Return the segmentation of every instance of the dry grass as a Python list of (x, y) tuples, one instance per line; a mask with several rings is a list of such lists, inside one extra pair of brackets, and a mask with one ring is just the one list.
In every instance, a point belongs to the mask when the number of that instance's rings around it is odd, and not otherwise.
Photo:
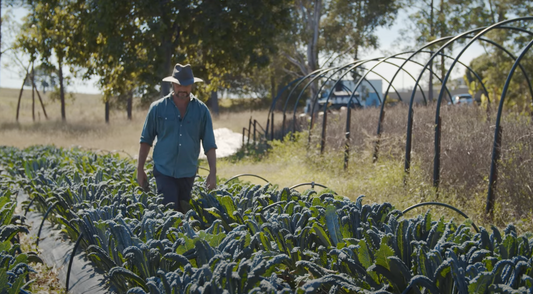
[[(414, 108), (414, 119), (412, 161), (412, 171), (404, 187), (403, 165), (405, 154), (406, 128), (408, 109), (402, 105), (387, 109), (384, 122), (378, 163), (372, 165), (372, 156), (379, 115), (377, 108), (352, 111), (349, 168), (343, 172), (343, 157), (346, 117), (344, 113), (329, 113), (327, 119), (326, 146), (324, 154), (320, 155), (320, 140), (322, 129), (322, 117), (318, 118), (310, 137), (309, 151), (306, 146), (308, 133), (304, 134), (305, 138), (300, 151), (292, 150), (292, 156), (301, 158), (298, 166), (292, 167), (291, 160), (285, 159), (279, 164), (280, 174), (287, 170), (295, 170), (294, 175), (311, 170), (306, 176), (308, 180), (319, 179), (338, 192), (353, 199), (360, 194), (366, 194), (372, 202), (391, 202), (399, 208), (425, 201), (438, 201), (451, 204), (465, 211), (478, 222), (485, 225), (492, 224), (503, 227), (512, 222), (523, 230), (531, 231), (533, 227), (531, 221), (533, 213), (531, 180), (533, 176), (533, 133), (531, 129), (531, 117), (512, 113), (504, 113), (502, 125), (503, 129), (502, 157), (497, 185), (494, 219), (486, 218), (484, 212), (494, 137), (495, 109), (489, 115), (484, 109), (477, 107), (456, 107), (442, 106), (441, 111), (442, 124), (440, 180), (439, 193), (432, 187), (434, 156), (434, 145), (435, 105)], [(275, 161), (279, 150), (275, 149), (266, 161)], [(306, 129), (305, 122), (301, 128)]]
[(138, 140), (144, 119), (145, 111), (136, 109), (131, 121), (127, 120), (125, 111), (115, 111), (111, 112), (110, 124), (106, 124), (104, 120), (104, 105), (101, 101), (101, 97), (97, 95), (74, 94), (75, 100), (67, 100), (66, 111), (66, 122), (61, 121), (60, 110), (60, 105), (58, 101), (52, 102), (47, 94), (42, 95), (49, 120), (45, 119), (44, 114), (36, 100), (36, 121), (32, 121), (31, 91), (25, 91), (22, 97), (19, 121), (16, 121), (16, 113), (18, 90), (2, 89), (0, 93), (0, 144), (13, 146), (21, 148), (38, 144), (53, 144), (59, 147), (81, 146), (88, 149), (121, 150), (134, 155), (138, 150)]
[[(58, 277), (59, 272), (57, 268), (49, 268), (46, 264), (40, 263), (31, 263), (30, 265), (34, 271), (29, 274), (29, 278), (34, 281), (33, 282), (30, 287), (29, 292), (37, 294), (42, 294), (51, 293), (56, 294), (65, 293), (65, 286), (61, 282)], [(20, 238), (21, 248), (24, 252), (29, 252), (31, 251), (36, 252), (39, 250), (35, 245), (35, 240), (24, 234), (19, 234)]]
[[(41, 93), (49, 119), (46, 120), (37, 97), (35, 95), (35, 122), (32, 118), (32, 100), (31, 91), (25, 90), (22, 97), (18, 123), (16, 119), (16, 112), (19, 90), (1, 88), (0, 93), (0, 145), (6, 145), (24, 148), (33, 145), (45, 145), (52, 144), (59, 147), (65, 147), (80, 146), (89, 150), (121, 151), (134, 157), (138, 152), (138, 143), (147, 110), (135, 105), (132, 120), (127, 120), (126, 110), (115, 110), (111, 112), (109, 125), (104, 122), (104, 106), (101, 95), (74, 94), (74, 100), (68, 100), (66, 107), (66, 123), (61, 120), (59, 101), (51, 101), (49, 95)], [(238, 102), (230, 102), (222, 99), (220, 116), (213, 118), (214, 128), (227, 128), (242, 134), (242, 127), (248, 127), (250, 117), (259, 118), (264, 117), (265, 121), (258, 122), (264, 126), (266, 122), (267, 112), (253, 107), (242, 107), (243, 102), (239, 103), (241, 111), (237, 113), (226, 111), (230, 106)]]

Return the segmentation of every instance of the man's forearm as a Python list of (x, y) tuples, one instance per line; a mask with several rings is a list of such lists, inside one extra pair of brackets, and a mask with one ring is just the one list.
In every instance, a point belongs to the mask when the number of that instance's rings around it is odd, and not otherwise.
[(216, 168), (216, 150), (215, 148), (211, 148), (206, 154), (207, 159), (209, 167), (210, 173), (213, 173), (215, 176), (217, 171)]
[(138, 158), (138, 164), (137, 169), (144, 169), (144, 166), (151, 147), (151, 146), (146, 143), (140, 143), (139, 153)]

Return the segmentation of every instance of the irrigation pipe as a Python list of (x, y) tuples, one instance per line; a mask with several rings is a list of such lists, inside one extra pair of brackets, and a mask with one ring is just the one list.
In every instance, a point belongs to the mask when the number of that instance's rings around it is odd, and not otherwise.
[[(467, 215), (455, 207), (448, 204), (437, 202), (423, 202), (425, 203), (420, 203), (412, 206), (406, 209), (401, 213), (404, 214), (411, 210), (422, 206), (431, 205), (442, 206), (453, 210), (460, 214), (467, 219), (469, 219), (471, 220)], [(478, 234), (480, 232), (478, 228), (472, 220), (472, 225)]]
[[(312, 182), (308, 182), (306, 183), (302, 183), (294, 185), (288, 188), (291, 190), (295, 189), (295, 188), (307, 185), (311, 185), (311, 186), (313, 190), (315, 186), (318, 186), (327, 189), (329, 189), (330, 188), (326, 186), (318, 183)], [(337, 194), (336, 192), (333, 193)]]
[(270, 183), (269, 181), (262, 177), (254, 174), (240, 174), (235, 176), (234, 176), (227, 180), (224, 184), (226, 184), (232, 180), (242, 176), (250, 176), (259, 178), (263, 180), (268, 183)]
[(49, 207), (44, 215), (38, 231), (36, 243), (37, 247), (39, 245), (40, 235), (45, 221), (47, 217), (52, 210), (57, 204), (57, 202), (56, 202)]
[(65, 293), (68, 293), (69, 289), (70, 275), (71, 270), (75, 255), (77, 248), (78, 248), (83, 236), (83, 233), (80, 233), (77, 240), (75, 244), (71, 255), (70, 258), (68, 266), (66, 281), (66, 286)]

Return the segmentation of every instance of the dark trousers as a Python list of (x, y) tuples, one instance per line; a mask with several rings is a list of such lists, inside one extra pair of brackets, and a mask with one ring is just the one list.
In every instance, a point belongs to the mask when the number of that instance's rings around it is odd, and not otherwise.
[(163, 194), (163, 204), (167, 204), (171, 202), (175, 203), (174, 208), (178, 211), (185, 213), (191, 209), (189, 202), (191, 198), (191, 193), (194, 182), (195, 177), (177, 178), (172, 177), (161, 174), (154, 166), (154, 176), (156, 181), (157, 189), (157, 194)]

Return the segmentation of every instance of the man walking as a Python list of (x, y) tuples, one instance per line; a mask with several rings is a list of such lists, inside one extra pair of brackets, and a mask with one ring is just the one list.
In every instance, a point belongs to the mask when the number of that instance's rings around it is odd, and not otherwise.
[(214, 189), (216, 185), (216, 146), (210, 112), (205, 104), (196, 98), (191, 92), (194, 83), (204, 81), (194, 76), (190, 64), (182, 65), (178, 63), (174, 68), (172, 75), (162, 80), (172, 83), (172, 93), (152, 103), (145, 121), (140, 140), (140, 147), (138, 159), (137, 176), (138, 183), (144, 188), (148, 186), (147, 176), (144, 168), (145, 162), (153, 142), (157, 138), (153, 153), (154, 169), (153, 173), (156, 180), (157, 192), (164, 195), (163, 204), (174, 202), (176, 210), (185, 213), (191, 208), (189, 202), (198, 164), (198, 158), (200, 150), (200, 140), (208, 162), (210, 171), (206, 181), (207, 189)]

